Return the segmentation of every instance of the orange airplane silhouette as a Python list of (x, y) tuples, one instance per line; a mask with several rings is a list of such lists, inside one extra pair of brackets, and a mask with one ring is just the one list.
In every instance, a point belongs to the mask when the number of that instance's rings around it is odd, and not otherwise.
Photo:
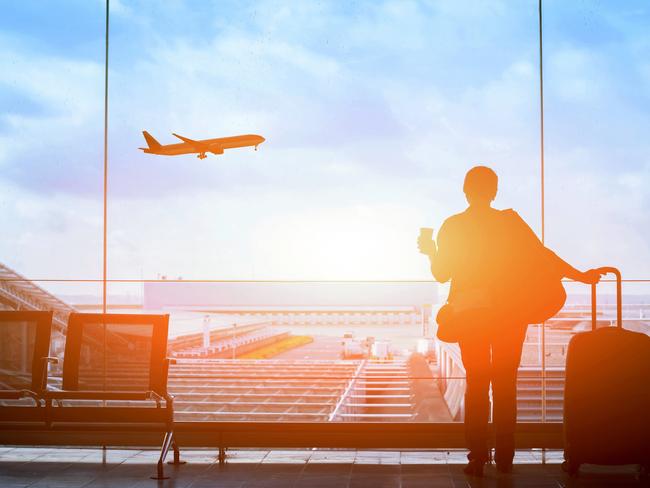
[(139, 149), (149, 154), (164, 155), (169, 156), (196, 153), (199, 159), (206, 159), (206, 153), (212, 153), (216, 155), (223, 154), (224, 150), (234, 148), (252, 146), (257, 150), (257, 146), (265, 141), (264, 137), (253, 134), (235, 136), (229, 137), (200, 140), (193, 140), (174, 133), (172, 134), (183, 142), (175, 144), (162, 145), (152, 136), (147, 131), (143, 131), (144, 137), (149, 147)]

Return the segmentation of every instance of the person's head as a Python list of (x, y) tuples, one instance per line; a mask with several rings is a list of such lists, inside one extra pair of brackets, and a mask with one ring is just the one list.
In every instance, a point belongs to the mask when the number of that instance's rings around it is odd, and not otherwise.
[(467, 200), (470, 206), (489, 206), (496, 196), (498, 184), (498, 179), (497, 175), (491, 168), (484, 166), (475, 166), (468, 171), (465, 177), (463, 188)]

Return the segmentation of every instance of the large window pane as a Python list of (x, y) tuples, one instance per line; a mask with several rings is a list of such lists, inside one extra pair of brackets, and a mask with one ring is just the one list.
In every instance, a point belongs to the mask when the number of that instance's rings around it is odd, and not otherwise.
[[(420, 226), (439, 226), (445, 217), (465, 208), (461, 179), (471, 165), (491, 164), (501, 176), (499, 207), (515, 207), (537, 229), (539, 208), (536, 42), (536, 4), (532, 1), (508, 8), (482, 2), (444, 3), (348, 4), (313, 2), (283, 5), (251, 2), (217, 10), (203, 5), (134, 5), (112, 11), (111, 155), (109, 237), (109, 260), (112, 277), (162, 279), (163, 283), (144, 283), (142, 306), (148, 311), (172, 311), (170, 349), (180, 360), (170, 376), (170, 389), (179, 388), (180, 416), (187, 420), (247, 419), (360, 421), (373, 419), (446, 421), (462, 419), (464, 372), (453, 349), (437, 351), (448, 363), (443, 367), (436, 358), (431, 315), (438, 300), (431, 284), (259, 283), (187, 283), (193, 279), (379, 279), (430, 278), (426, 259), (416, 253), (414, 242)], [(267, 138), (256, 154), (251, 148), (232, 150), (200, 160), (191, 155), (167, 157), (142, 154), (142, 129), (151, 132), (163, 144), (177, 142), (170, 132), (197, 139), (255, 132)], [(130, 306), (139, 285), (111, 283), (111, 307)], [(363, 285), (385, 290), (364, 302)], [(279, 353), (277, 347), (292, 341), (306, 341)]]
[[(461, 181), (468, 168), (479, 163), (494, 167), (501, 178), (496, 207), (513, 207), (540, 233), (539, 96), (537, 1), (508, 4), (466, 1), (428, 3), (249, 2), (228, 4), (115, 2), (111, 5), (108, 250), (110, 311), (171, 313), (169, 354), (178, 359), (170, 374), (170, 390), (177, 395), (178, 420), (381, 421), (461, 421), (464, 413), (465, 373), (457, 346), (435, 341), (434, 316), (448, 288), (431, 283), (426, 259), (416, 252), (415, 241), (420, 226), (439, 227), (444, 218), (465, 208)], [(25, 276), (49, 278), (38, 283), (78, 310), (101, 310), (101, 283), (80, 280), (101, 277), (104, 5), (70, 2), (49, 10), (31, 2), (13, 5), (0, 20), (0, 102), (0, 139), (8, 141), (0, 155), (0, 189), (6, 197), (0, 205), (8, 236), (0, 244), (3, 261)], [(548, 0), (544, 3), (546, 110), (546, 243), (578, 268), (614, 264), (632, 279), (650, 277), (645, 188), (648, 121), (647, 8), (644, 3), (569, 4)], [(545, 324), (529, 326), (518, 381), (520, 421), (561, 421), (565, 362), (570, 338), (590, 327), (589, 290), (584, 285), (566, 284), (570, 295), (562, 312)], [(180, 142), (171, 132), (196, 140), (256, 132), (267, 139), (255, 153), (251, 147), (207, 155), (159, 156), (142, 153), (144, 129), (164, 144)], [(625, 283), (624, 319), (626, 327), (648, 333), (647, 283)], [(614, 285), (600, 287), (598, 325), (609, 326), (614, 314)], [(53, 355), (63, 355), (63, 336), (54, 334)], [(54, 369), (53, 387), (60, 385), (60, 371)]]
[(31, 1), (6, 3), (0, 18), (0, 193), (0, 217), (3, 229), (0, 252), (2, 262), (29, 278), (101, 278), (102, 154), (104, 31), (104, 14), (101, 2), (60, 2), (53, 4)]
[(647, 33), (650, 10), (646, 2), (561, 2), (553, 0), (545, 2), (545, 57), (547, 141), (547, 241), (568, 260), (580, 267), (611, 265), (620, 267), (624, 278), (646, 278), (650, 276), (650, 229), (647, 209), (649, 172), (648, 153), (650, 142), (646, 136), (650, 129), (650, 100), (648, 60), (649, 43)]
[[(377, 3), (299, 2), (281, 6), (263, 2), (246, 2), (217, 10), (204, 4), (135, 5), (113, 13), (111, 108), (110, 260), (113, 277), (221, 278), (375, 279), (429, 276), (425, 259), (414, 251), (419, 226), (439, 226), (445, 216), (463, 210), (462, 178), (469, 167), (483, 162), (495, 167), (502, 179), (497, 206), (517, 208), (537, 229), (539, 220), (536, 3), (525, 2), (507, 7), (483, 2), (405, 3)], [(171, 132), (197, 139), (255, 132), (267, 138), (256, 153), (250, 148), (228, 150), (200, 161), (193, 155), (164, 157), (141, 153), (146, 129), (163, 144), (179, 142)]]

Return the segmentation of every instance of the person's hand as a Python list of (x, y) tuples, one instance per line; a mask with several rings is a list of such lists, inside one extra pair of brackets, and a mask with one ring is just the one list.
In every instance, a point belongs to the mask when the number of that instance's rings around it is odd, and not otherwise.
[(595, 269), (591, 269), (582, 273), (580, 281), (587, 284), (596, 284), (600, 281), (602, 274), (599, 270)]
[(417, 241), (418, 249), (420, 253), (431, 256), (436, 253), (436, 247), (435, 242), (431, 239), (429, 239), (424, 236), (420, 235)]

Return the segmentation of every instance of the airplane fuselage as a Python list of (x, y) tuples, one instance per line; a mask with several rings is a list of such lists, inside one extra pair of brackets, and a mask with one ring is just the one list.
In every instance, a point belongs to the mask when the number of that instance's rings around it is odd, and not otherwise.
[(257, 146), (265, 141), (264, 137), (253, 134), (241, 135), (228, 137), (199, 140), (193, 140), (174, 134), (176, 137), (180, 138), (183, 142), (165, 145), (160, 144), (149, 134), (145, 130), (144, 135), (149, 147), (143, 148), (139, 148), (144, 152), (150, 154), (170, 156), (197, 153), (198, 157), (202, 159), (206, 157), (206, 153), (222, 154), (225, 149), (253, 146), (257, 149)]

